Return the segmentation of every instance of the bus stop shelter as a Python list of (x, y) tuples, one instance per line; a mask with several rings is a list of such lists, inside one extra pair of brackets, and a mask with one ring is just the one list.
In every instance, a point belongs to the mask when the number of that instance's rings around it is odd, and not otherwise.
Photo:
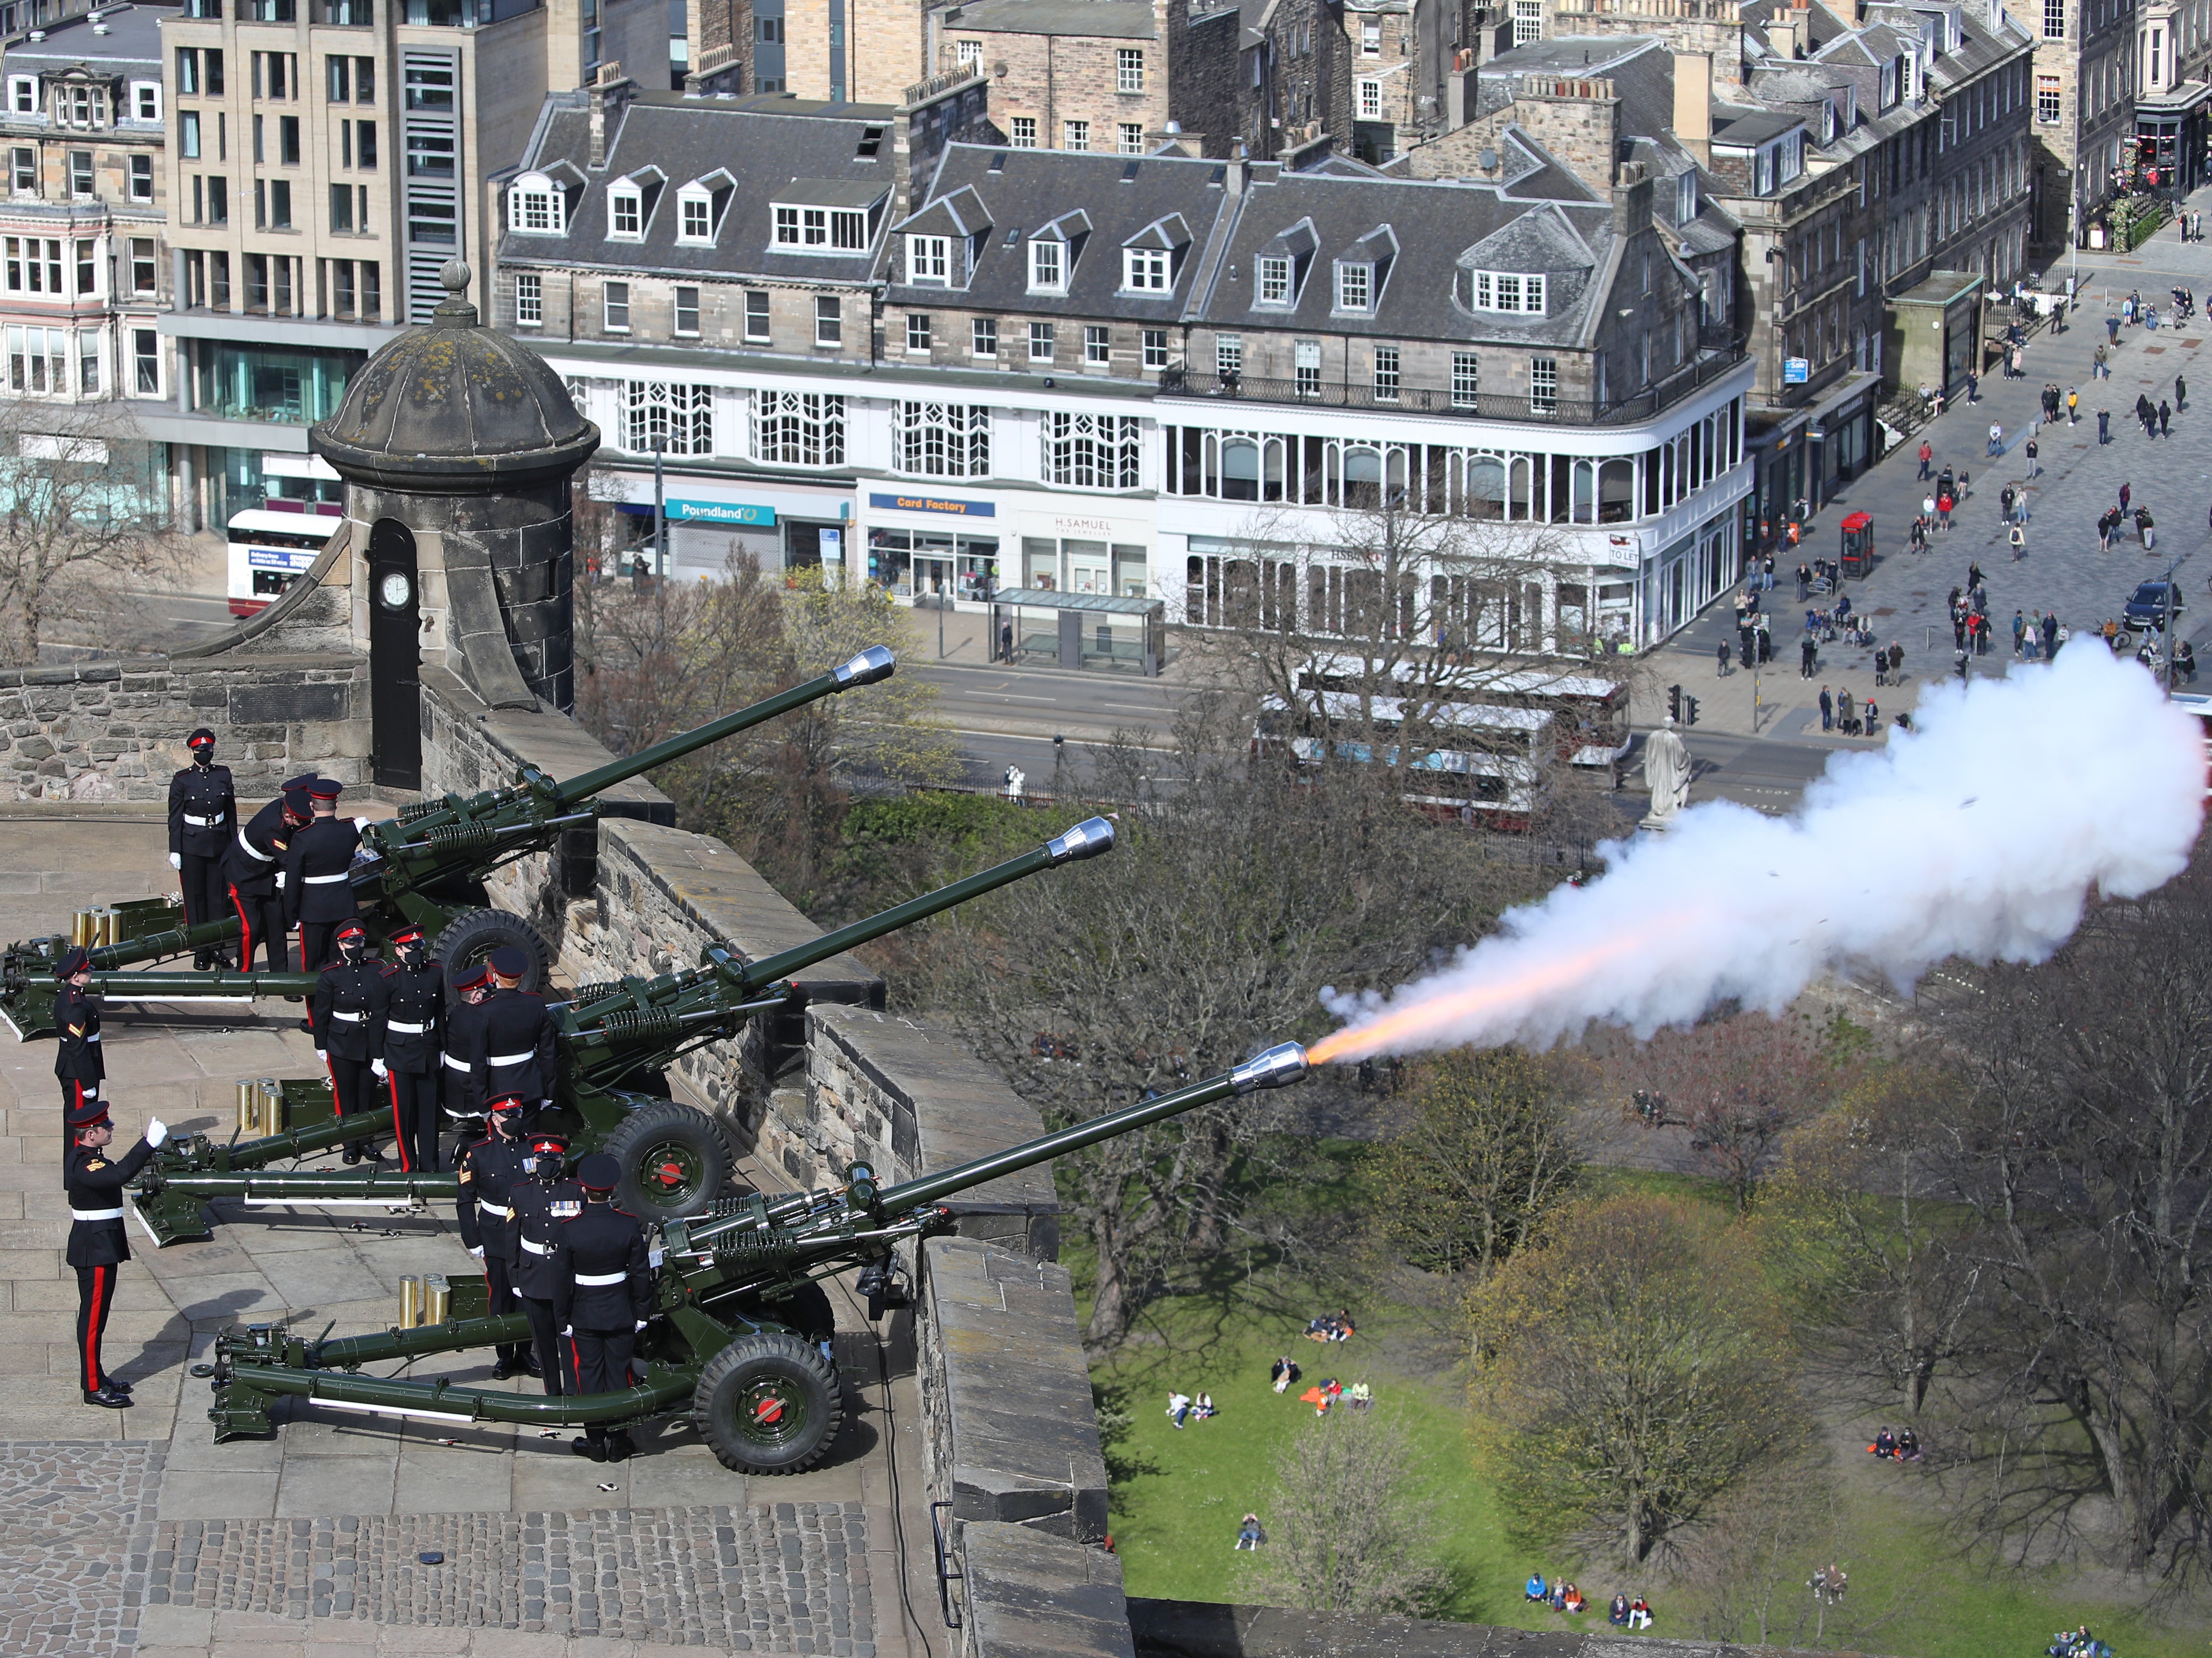
[(1152, 677), (1159, 675), (1165, 653), (1164, 603), (1160, 599), (1036, 589), (1006, 589), (995, 595), (991, 604), (992, 646), (995, 654), (1012, 664), (1055, 665), (1064, 669), (1133, 671)]

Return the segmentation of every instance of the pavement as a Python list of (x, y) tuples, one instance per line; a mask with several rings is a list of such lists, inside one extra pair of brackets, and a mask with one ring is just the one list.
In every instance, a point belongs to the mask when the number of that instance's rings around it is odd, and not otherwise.
[[(1717, 671), (1715, 647), (1735, 637), (1734, 605), (1726, 594), (1671, 644), (1645, 658), (1633, 714), (1644, 730), (1666, 714), (1668, 687), (1676, 684), (1698, 701), (1698, 726), (1683, 732), (1699, 766), (1692, 799), (1718, 792), (1765, 805), (1747, 788), (1701, 786), (1759, 770), (1770, 787), (1791, 772), (1811, 777), (1834, 750), (1878, 746), (1898, 711), (1911, 708), (1929, 685), (1956, 672), (1956, 648), (1948, 621), (1948, 593), (1979, 562), (1997, 624), (1989, 654), (1970, 659), (1972, 675), (2002, 674), (2013, 667), (2010, 616), (2053, 613), (2077, 636), (2118, 616), (2137, 581), (2161, 577), (2172, 565), (2191, 608), (2175, 631), (2203, 650), (2212, 627), (2207, 507), (2212, 507), (2212, 335), (2200, 308), (2212, 297), (2212, 244), (2182, 244), (2171, 225), (2130, 256), (2081, 255), (2079, 305), (2063, 335), (2039, 332), (2028, 342), (2021, 380), (1984, 380), (1976, 404), (1956, 403), (1850, 484), (1813, 519), (1797, 557), (1777, 559), (1776, 589), (1762, 596), (1775, 620), (1776, 660), (1756, 671)], [(1876, 689), (1870, 652), (1825, 645), (1811, 680), (1797, 672), (1802, 614), (1792, 577), (1798, 558), (1838, 555), (1841, 519), (1860, 510), (1873, 515), (1881, 558), (1868, 578), (1846, 584), (1855, 608), (1875, 621), (1877, 643), (1905, 647), (1902, 683)], [(2123, 328), (2110, 380), (2092, 381), (2094, 350), (2131, 288), (2168, 311), (2175, 283), (2195, 289), (2201, 312), (2190, 328)], [(1917, 478), (1917, 447), (1924, 436), (1934, 448), (1934, 469), (1964, 469), (1970, 495), (1924, 555), (1905, 550), (1905, 531), (1930, 486)], [(2132, 537), (2100, 553), (2094, 525), (2125, 482), (2156, 520), (2156, 550), (2147, 553)], [(1880, 700), (1884, 732), (1874, 739), (1821, 731), (1816, 700), (1822, 687)], [(2172, 402), (2177, 373), (2191, 380), (2191, 395), (2164, 438), (2146, 438), (2130, 412), (2138, 393)], [(2027, 514), (2026, 556), (2014, 562), (1997, 500), (2006, 481), (2025, 486)], [(2037, 429), (2045, 383), (2081, 391), (2082, 420)], [(2022, 444), (2038, 436), (2039, 475), (2030, 480)], [(2094, 411), (2112, 411), (2112, 441), (2098, 445)], [(1988, 428), (2003, 427), (2003, 454), (1988, 456)], [(2075, 264), (2055, 264), (2044, 285), (2055, 288)], [(2212, 189), (2194, 204), (2212, 210)]]
[[(0, 1038), (0, 1377), (9, 1399), (0, 1450), (0, 1554), (11, 1579), (0, 1598), (0, 1653), (89, 1657), (134, 1649), (141, 1658), (241, 1658), (425, 1652), (583, 1658), (680, 1644), (850, 1658), (928, 1658), (902, 1600), (935, 1618), (933, 1576), (924, 1564), (901, 1589), (902, 1541), (926, 1533), (927, 1515), (893, 1514), (894, 1492), (921, 1493), (919, 1402), (907, 1356), (886, 1351), (845, 1297), (837, 1347), (852, 1412), (827, 1464), (798, 1478), (755, 1480), (726, 1472), (684, 1420), (640, 1433), (641, 1455), (623, 1465), (591, 1464), (533, 1428), (404, 1423), (288, 1402), (289, 1417), (270, 1440), (214, 1443), (206, 1384), (185, 1375), (228, 1324), (283, 1316), (343, 1333), (386, 1328), (395, 1318), (400, 1274), (471, 1271), (449, 1214), (277, 1209), (223, 1216), (213, 1241), (157, 1251), (136, 1234), (106, 1339), (108, 1367), (136, 1387), (136, 1407), (118, 1412), (83, 1406), (76, 1375), (74, 1277), (61, 1259), (69, 1224), (58, 1169), (63, 1129), (52, 1046)], [(238, 1078), (313, 1074), (316, 1065), (294, 1005), (270, 1003), (167, 1023), (116, 1008), (104, 1017), (109, 1096), (125, 1145), (155, 1114), (183, 1132), (229, 1133)], [(110, 813), (90, 819), (0, 815), (0, 939), (55, 931), (74, 908), (168, 890), (159, 819)], [(488, 1355), (416, 1368), (489, 1386)], [(748, 1166), (745, 1177), (779, 1189), (771, 1170)], [(422, 1567), (423, 1548), (442, 1551), (446, 1565)]]

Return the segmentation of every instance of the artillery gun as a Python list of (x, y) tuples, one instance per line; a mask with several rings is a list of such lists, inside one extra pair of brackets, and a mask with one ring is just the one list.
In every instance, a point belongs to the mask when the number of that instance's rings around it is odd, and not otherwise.
[[(366, 824), (351, 878), (355, 898), (370, 936), (380, 940), (405, 925), (422, 928), (449, 975), (506, 944), (522, 949), (530, 961), (524, 987), (539, 988), (550, 965), (548, 945), (527, 920), (490, 908), (484, 878), (501, 865), (551, 848), (566, 832), (597, 820), (602, 791), (824, 696), (885, 680), (896, 669), (892, 652), (878, 646), (809, 681), (620, 760), (563, 781), (523, 765), (512, 785), (467, 796), (454, 793), (405, 805), (396, 817)], [(90, 944), (91, 966), (99, 973), (235, 942), (241, 928), (233, 918), (102, 940), (46, 935), (0, 950), (0, 1017), (21, 1041), (53, 1035), (57, 966), (72, 942)], [(237, 978), (201, 973), (157, 999), (183, 1001), (234, 999)], [(166, 899), (117, 905), (102, 918), (111, 925), (143, 925), (171, 908)]]
[[(748, 963), (725, 941), (707, 945), (699, 967), (651, 978), (634, 976), (585, 987), (556, 1009), (560, 1017), (554, 1107), (533, 1121), (568, 1133), (574, 1156), (604, 1150), (623, 1165), (616, 1201), (642, 1220), (674, 1219), (702, 1212), (726, 1183), (732, 1163), (719, 1127), (704, 1112), (668, 1097), (665, 1069), (690, 1049), (732, 1036), (757, 1012), (785, 1005), (796, 993), (789, 976), (852, 948), (1034, 873), (1110, 851), (1115, 835), (1109, 821), (1091, 817), (1023, 855), (781, 953)], [(408, 1205), (458, 1195), (455, 1175), (347, 1169), (271, 1171), (271, 1165), (394, 1132), (389, 1106), (224, 1145), (197, 1133), (165, 1145), (143, 1169), (131, 1198), (134, 1211), (158, 1246), (211, 1236), (203, 1206), (216, 1197), (264, 1205)], [(188, 987), (210, 975), (144, 973), (95, 977), (96, 987), (138, 980), (137, 992), (156, 995), (172, 981)], [(299, 975), (232, 975), (265, 994), (311, 991), (314, 978)]]
[(232, 1327), (218, 1339), (214, 1362), (192, 1370), (213, 1384), (216, 1441), (271, 1432), (270, 1406), (285, 1395), (340, 1409), (457, 1423), (489, 1422), (625, 1428), (686, 1412), (726, 1467), (750, 1474), (793, 1473), (814, 1466), (829, 1449), (844, 1413), (836, 1370), (819, 1349), (827, 1304), (818, 1281), (855, 1266), (871, 1320), (905, 1301), (908, 1278), (896, 1246), (951, 1231), (955, 1221), (942, 1200), (961, 1191), (1218, 1101), (1298, 1081), (1309, 1070), (1304, 1049), (1284, 1043), (1222, 1075), (932, 1175), (884, 1187), (866, 1163), (848, 1166), (843, 1187), (769, 1199), (762, 1193), (719, 1202), (711, 1216), (661, 1223), (651, 1317), (637, 1339), (634, 1385), (615, 1392), (545, 1398), (431, 1379), (362, 1376), (361, 1367), (528, 1339), (524, 1315), (473, 1317), (338, 1339), (301, 1337), (283, 1321)]

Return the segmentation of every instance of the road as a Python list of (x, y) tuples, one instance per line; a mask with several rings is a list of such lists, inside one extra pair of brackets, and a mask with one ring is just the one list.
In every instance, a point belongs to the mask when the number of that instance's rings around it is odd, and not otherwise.
[(978, 787), (998, 785), (1010, 764), (1020, 767), (1033, 790), (1048, 792), (1060, 748), (1079, 778), (1089, 777), (1091, 746), (1109, 741), (1118, 730), (1142, 746), (1165, 750), (1173, 744), (1171, 729), (1182, 683), (1117, 673), (1066, 671), (1055, 669), (960, 665), (908, 658), (901, 671), (939, 689), (938, 712), (958, 733), (965, 781)]

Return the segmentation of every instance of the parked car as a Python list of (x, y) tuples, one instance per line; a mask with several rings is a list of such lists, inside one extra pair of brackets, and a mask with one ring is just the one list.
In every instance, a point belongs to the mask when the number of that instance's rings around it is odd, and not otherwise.
[[(2185, 598), (2179, 585), (2156, 580), (2140, 582), (2124, 608), (2124, 623), (2130, 630), (2157, 630), (2163, 628), (2171, 603), (2171, 614), (2179, 620), (2185, 610)], [(2169, 584), (2173, 588), (2169, 598)]]

